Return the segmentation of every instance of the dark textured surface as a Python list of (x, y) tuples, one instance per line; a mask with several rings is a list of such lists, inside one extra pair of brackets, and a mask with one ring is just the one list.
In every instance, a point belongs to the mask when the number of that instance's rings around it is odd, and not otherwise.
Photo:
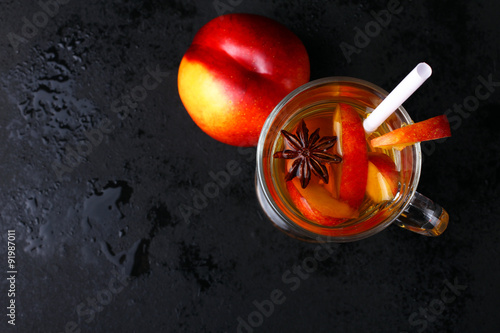
[[(387, 8), (387, 1), (189, 1), (70, 1), (52, 9), (54, 15), (45, 22), (36, 2), (1, 1), (0, 8), (0, 211), (1, 221), (0, 280), (0, 332), (236, 332), (241, 318), (254, 324), (254, 332), (500, 332), (499, 306), (500, 286), (498, 198), (500, 83), (490, 89), (478, 88), (484, 80), (499, 82), (498, 60), (500, 44), (497, 1), (405, 1), (400, 12), (348, 61), (340, 49), (341, 41), (355, 46), (355, 32), (374, 20), (371, 14)], [(303, 40), (311, 57), (312, 79), (336, 75), (359, 77), (391, 90), (419, 61), (426, 61), (435, 69), (432, 77), (405, 105), (417, 122), (448, 111), (454, 136), (445, 142), (424, 146), (425, 157), (419, 191), (441, 203), (451, 214), (450, 226), (442, 237), (431, 239), (392, 226), (370, 239), (329, 248), (331, 255), (304, 274), (293, 267), (311, 262), (317, 246), (296, 241), (275, 230), (261, 213), (254, 192), (254, 150), (233, 148), (212, 140), (196, 127), (181, 104), (176, 87), (177, 66), (197, 30), (206, 22), (222, 13), (214, 4), (226, 3), (225, 11), (263, 14), (286, 25)], [(16, 326), (8, 325), (7, 236), (7, 229), (16, 230)], [(218, 195), (203, 202), (195, 202), (206, 184), (212, 181), (208, 172), (221, 172), (231, 160), (241, 170)], [(126, 96), (138, 91), (149, 71), (159, 70), (158, 85), (136, 104), (126, 108)], [(81, 152), (60, 178), (52, 169), (53, 162), (68, 159), (71, 149)], [(186, 221), (178, 215), (181, 204), (201, 208)], [(33, 22), (33, 14), (40, 19), (37, 30), (26, 30), (27, 20)], [(264, 315), (257, 315), (258, 304), (265, 304)], [(280, 300), (271, 311), (267, 300)], [(24, 38), (11, 43), (13, 33)], [(489, 96), (473, 99), (478, 92)], [(452, 291), (450, 284), (460, 285)]]

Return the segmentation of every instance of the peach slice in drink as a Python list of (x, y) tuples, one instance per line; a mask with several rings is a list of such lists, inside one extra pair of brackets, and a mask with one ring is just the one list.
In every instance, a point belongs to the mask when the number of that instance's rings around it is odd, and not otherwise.
[(398, 191), (399, 174), (393, 161), (389, 156), (382, 153), (369, 153), (368, 158), (368, 175), (366, 193), (376, 204), (384, 201), (392, 200)]
[(293, 180), (286, 183), (287, 189), (291, 199), (296, 208), (307, 218), (314, 221), (318, 224), (325, 226), (334, 226), (344, 222), (350, 218), (354, 218), (358, 216), (358, 212), (347, 204), (332, 197), (329, 191), (322, 186), (316, 181), (311, 181), (305, 189), (302, 188), (298, 179), (294, 178)]
[(347, 104), (339, 103), (337, 108), (334, 113), (333, 122), (334, 132), (338, 139), (337, 145), (342, 158), (342, 162), (332, 167), (336, 170), (334, 177), (338, 188), (337, 192), (339, 200), (347, 203), (352, 209), (358, 209), (363, 201), (365, 195), (367, 180), (368, 168), (367, 145), (362, 120), (354, 108)]
[(371, 145), (376, 148), (393, 148), (401, 150), (407, 146), (418, 142), (438, 139), (452, 136), (451, 135), (450, 127), (446, 115), (442, 115), (399, 128), (371, 140)]

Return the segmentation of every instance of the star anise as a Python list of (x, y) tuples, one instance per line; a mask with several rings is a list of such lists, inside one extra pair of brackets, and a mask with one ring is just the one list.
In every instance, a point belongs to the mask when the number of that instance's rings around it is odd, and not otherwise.
[(285, 181), (291, 181), (295, 176), (299, 178), (302, 188), (306, 188), (311, 178), (311, 171), (320, 178), (327, 184), (329, 179), (328, 174), (328, 170), (323, 163), (340, 163), (343, 159), (339, 156), (326, 153), (328, 149), (332, 148), (337, 140), (337, 136), (327, 136), (320, 138), (319, 133), (319, 128), (314, 131), (309, 138), (308, 133), (308, 129), (303, 119), (298, 127), (295, 135), (283, 130), (281, 132), (286, 142), (290, 148), (274, 153), (273, 158), (295, 159), (290, 169), (285, 176)]

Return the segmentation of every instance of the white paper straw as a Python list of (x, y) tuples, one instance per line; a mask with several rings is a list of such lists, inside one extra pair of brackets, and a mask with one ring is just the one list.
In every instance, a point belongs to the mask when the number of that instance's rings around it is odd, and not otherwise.
[(394, 89), (364, 121), (363, 124), (364, 128), (367, 133), (371, 133), (377, 129), (387, 118), (409, 98), (432, 74), (432, 69), (427, 63), (419, 63)]

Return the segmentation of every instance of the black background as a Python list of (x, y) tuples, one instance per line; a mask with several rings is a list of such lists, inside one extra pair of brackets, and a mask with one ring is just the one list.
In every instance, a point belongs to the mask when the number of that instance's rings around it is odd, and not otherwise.
[[(500, 75), (498, 68), (499, 44), (498, 1), (412, 1), (401, 3), (402, 10), (364, 44), (356, 40), (357, 31), (374, 24), (374, 14), (388, 8), (388, 1), (159, 1), (64, 1), (45, 22), (38, 2), (1, 1), (0, 8), (0, 183), (1, 244), (0, 259), (0, 332), (10, 332), (222, 332), (268, 332), (499, 332), (500, 284), (498, 202)], [(430, 239), (393, 226), (366, 240), (331, 247), (328, 259), (314, 261), (317, 245), (292, 240), (274, 228), (262, 215), (254, 191), (255, 150), (227, 146), (208, 137), (193, 123), (178, 97), (176, 78), (179, 63), (197, 30), (211, 19), (229, 11), (261, 14), (283, 23), (300, 37), (310, 54), (312, 79), (328, 76), (355, 76), (390, 90), (419, 62), (424, 61), (433, 66), (433, 76), (404, 104), (415, 122), (448, 112), (454, 136), (444, 142), (425, 145), (422, 177), (418, 190), (443, 205), (450, 214), (450, 225), (443, 236)], [(8, 325), (7, 229), (16, 230), (16, 326)], [(148, 71), (160, 71), (159, 85), (134, 107), (120, 113), (112, 112), (123, 96), (138, 92)], [(216, 196), (199, 201), (199, 194), (212, 180), (208, 174), (222, 172), (230, 161), (240, 170)], [(71, 148), (85, 153), (59, 180), (51, 165), (68, 157)], [(86, 133), (94, 133), (104, 124), (113, 126), (89, 147)], [(360, 48), (347, 60), (339, 46), (343, 42)], [(199, 207), (188, 219), (181, 218), (179, 207)], [(309, 273), (293, 273), (302, 263), (308, 264)], [(280, 294), (280, 303), (269, 307), (272, 294)], [(36, 18), (40, 28), (29, 30), (26, 26)], [(484, 88), (484, 80), (495, 83)]]

